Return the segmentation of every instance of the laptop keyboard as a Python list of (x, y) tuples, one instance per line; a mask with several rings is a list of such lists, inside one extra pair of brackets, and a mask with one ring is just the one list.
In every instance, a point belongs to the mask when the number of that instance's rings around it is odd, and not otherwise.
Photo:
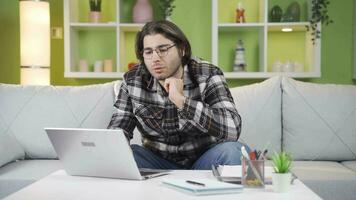
[(141, 176), (148, 176), (154, 174), (166, 172), (168, 172), (172, 170), (158, 169), (153, 169), (141, 168), (139, 169)]
[(151, 174), (156, 174), (159, 172), (155, 172), (151, 171), (153, 172), (144, 171), (140, 171), (141, 176), (145, 177), (146, 176), (153, 175)]

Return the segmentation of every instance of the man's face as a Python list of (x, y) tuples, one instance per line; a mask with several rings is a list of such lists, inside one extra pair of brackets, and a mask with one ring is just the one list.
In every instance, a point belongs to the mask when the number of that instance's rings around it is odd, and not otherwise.
[(171, 40), (166, 38), (160, 34), (155, 34), (153, 35), (149, 35), (145, 36), (143, 41), (144, 51), (143, 49), (144, 62), (151, 75), (161, 81), (163, 81), (167, 78), (172, 77), (181, 78), (183, 69), (181, 65), (182, 65), (181, 61), (181, 57), (179, 54), (178, 49)]

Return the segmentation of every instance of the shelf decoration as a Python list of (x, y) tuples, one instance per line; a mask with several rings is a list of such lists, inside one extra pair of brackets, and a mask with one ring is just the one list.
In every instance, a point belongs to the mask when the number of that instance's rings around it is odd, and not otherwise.
[(145, 23), (149, 22), (153, 20), (153, 9), (149, 1), (150, 0), (137, 0), (136, 3), (133, 8), (133, 14), (132, 18), (134, 23)]
[(240, 2), (239, 1), (238, 6), (236, 10), (236, 23), (244, 23), (246, 22), (245, 17), (245, 10), (246, 9), (242, 8), (242, 3)]
[(300, 20), (300, 4), (298, 2), (294, 1), (288, 7), (285, 13), (282, 17), (281, 21), (284, 22), (299, 22)]
[(88, 72), (89, 70), (88, 63), (86, 59), (80, 59), (79, 62), (79, 72)]
[(236, 45), (235, 54), (235, 58), (234, 62), (233, 71), (236, 72), (246, 71), (245, 66), (246, 68), (246, 62), (244, 56), (245, 58), (245, 49), (244, 49), (242, 40), (238, 40), (238, 41)]
[(101, 60), (96, 60), (94, 63), (94, 72), (102, 72), (103, 70), (103, 61)]
[(271, 22), (280, 22), (283, 14), (283, 11), (281, 7), (277, 5), (276, 5), (272, 7), (270, 14), (270, 18)]
[(171, 21), (171, 16), (173, 11), (176, 6), (174, 4), (173, 6), (174, 0), (159, 0), (159, 6), (162, 11), (164, 14), (165, 21), (166, 20)]
[(89, 0), (90, 8), (89, 17), (89, 21), (93, 23), (99, 23), (101, 20), (101, 0)]
[(326, 26), (333, 22), (333, 20), (329, 17), (328, 12), (328, 7), (331, 1), (327, 0), (311, 0), (312, 5), (311, 6), (311, 13), (312, 11), (309, 21), (310, 21), (310, 25), (306, 26), (307, 30), (307, 31), (311, 31), (312, 39), (311, 39), (314, 45), (317, 39), (321, 38), (321, 33), (319, 29), (318, 28), (318, 24), (320, 21), (321, 25), (326, 25)]
[(112, 72), (113, 70), (113, 64), (112, 59), (105, 59), (104, 62), (104, 72)]

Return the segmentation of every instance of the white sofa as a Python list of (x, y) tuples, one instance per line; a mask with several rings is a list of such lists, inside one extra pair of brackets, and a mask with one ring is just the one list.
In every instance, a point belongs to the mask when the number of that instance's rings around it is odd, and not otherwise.
[[(277, 76), (256, 84), (240, 87), (230, 88), (236, 104), (243, 121), (241, 139), (255, 148), (261, 149), (268, 144), (269, 152), (284, 150), (291, 153), (294, 159), (293, 168), (294, 173), (307, 185), (324, 199), (355, 199), (356, 193), (356, 86), (305, 83), (281, 76)], [(42, 127), (71, 127), (106, 128), (109, 122), (114, 109), (113, 105), (120, 81), (110, 83), (88, 86), (24, 86), (4, 84), (0, 84), (0, 199), (38, 180), (62, 167)], [(139, 143), (138, 133), (132, 143)]]

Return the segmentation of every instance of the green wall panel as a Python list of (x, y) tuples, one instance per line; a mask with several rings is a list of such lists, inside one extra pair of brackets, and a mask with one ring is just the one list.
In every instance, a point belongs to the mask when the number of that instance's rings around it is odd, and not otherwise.
[(355, 80), (356, 83), (356, 3), (354, 0), (353, 5), (354, 3), (353, 8), (353, 55), (352, 53), (353, 61), (353, 77)]
[(343, 1), (331, 0), (329, 14), (332, 19), (335, 22), (326, 27), (323, 27), (322, 31), (321, 54), (321, 71), (322, 77), (310, 79), (309, 81), (317, 83), (330, 83), (349, 84), (353, 83), (352, 78), (352, 9), (354, 0), (345, 0)]
[(190, 42), (192, 49), (193, 55), (197, 56), (206, 60), (211, 61), (211, 20), (212, 16), (211, 9), (211, 0), (176, 0), (175, 3), (176, 7), (172, 15), (172, 19), (183, 31), (186, 35)]
[[(321, 48), (321, 78), (304, 79), (302, 80), (318, 83), (356, 84), (352, 79), (352, 61), (353, 57), (352, 46), (352, 23), (353, 25), (352, 17), (354, 0), (331, 0), (329, 12), (330, 16), (335, 22), (327, 27), (323, 27), (323, 31)], [(176, 9), (173, 11), (172, 19), (186, 34), (191, 43), (194, 55), (198, 56), (210, 61), (211, 59), (211, 0), (175, 0)], [(20, 79), (19, 32), (19, 20), (18, 1), (12, 0), (1, 0), (0, 3), (0, 40), (2, 47), (0, 51), (0, 82), (9, 83), (19, 83)], [(90, 79), (64, 78), (64, 43), (63, 39), (51, 39), (51, 84), (58, 85), (82, 85), (109, 82), (115, 79)], [(51, 18), (51, 27), (63, 27), (63, 0), (50, 0)], [(243, 85), (262, 81), (263, 79), (247, 79), (243, 80), (229, 80), (229, 86)], [(126, 21), (130, 21), (132, 6), (135, 1), (123, 0), (125, 2), (132, 2), (126, 7), (120, 7), (128, 13), (123, 17)], [(156, 12), (156, 19), (160, 17), (162, 13)], [(155, 11), (157, 11), (157, 5), (154, 5)], [(283, 0), (279, 0), (282, 4)]]
[(15, 84), (20, 82), (20, 38), (19, 11), (19, 6), (18, 1), (8, 0), (2, 0), (0, 3), (0, 42), (1, 46), (0, 51), (0, 83), (10, 83)]

